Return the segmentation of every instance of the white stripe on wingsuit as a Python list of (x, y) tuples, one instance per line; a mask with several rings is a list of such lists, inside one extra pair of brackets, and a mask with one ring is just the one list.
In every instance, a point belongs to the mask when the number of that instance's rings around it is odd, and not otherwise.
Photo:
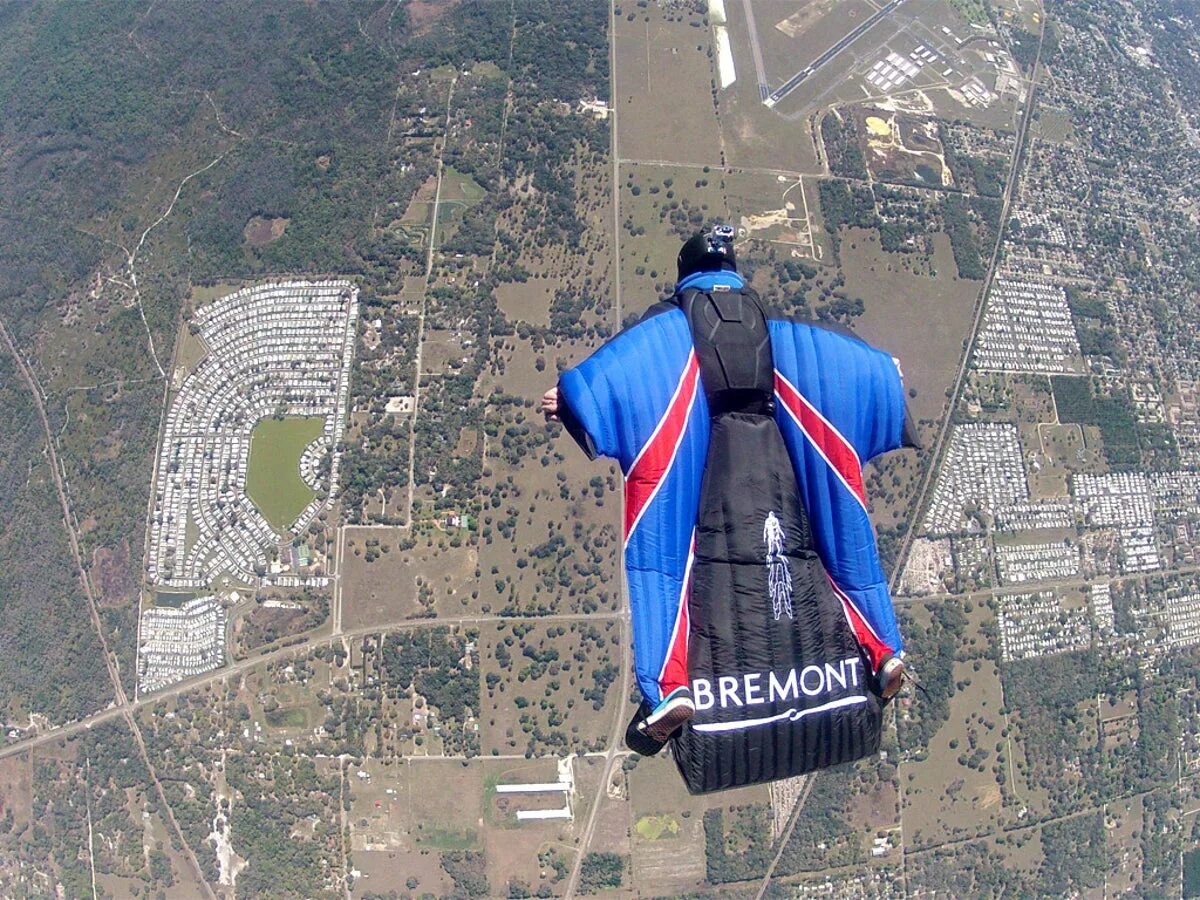
[(634, 521), (630, 526), (629, 532), (624, 541), (624, 546), (627, 547), (642, 518), (653, 502), (672, 469), (680, 447), (687, 431), (687, 423), (699, 392), (699, 379), (698, 375), (692, 389), (692, 395), (687, 405), (687, 413), (666, 466), (650, 494), (646, 499)]
[[(785, 402), (782, 406), (809, 443), (838, 477), (848, 491), (866, 512), (866, 507), (861, 497), (849, 484), (838, 468), (829, 459), (823, 450)], [(799, 397), (801, 401), (821, 419), (834, 435), (845, 444), (857, 463), (859, 458), (853, 447), (840, 433), (796, 388), (784, 375), (776, 370), (776, 375)], [(836, 592), (856, 613), (877, 641), (885, 643), (864, 614), (842, 589), (830, 578), (831, 584)], [(854, 623), (850, 620), (849, 611), (844, 609), (848, 623), (854, 631)], [(776, 391), (782, 401), (782, 395)]]
[[(864, 500), (853, 488), (846, 479), (839, 468), (833, 464), (824, 451), (786, 403), (782, 403), (783, 407), (801, 432), (843, 484), (851, 495), (866, 512), (866, 506)], [(845, 446), (854, 458), (856, 464), (861, 472), (861, 462), (853, 446), (845, 438), (787, 378), (776, 370), (776, 374), (796, 395), (805, 406), (814, 413)], [(782, 402), (783, 397), (780, 392), (776, 392)]]
[(836, 709), (866, 703), (868, 698), (862, 695), (838, 699), (816, 707), (799, 710), (793, 708), (774, 716), (755, 719), (691, 725), (693, 730), (703, 732), (723, 732), (753, 728), (786, 719), (794, 722), (811, 715)]
[(669, 403), (648, 440), (643, 444), (635, 458), (623, 475), (628, 476), (634, 469), (663, 426), (677, 398), (680, 393), (687, 378), (695, 352), (693, 348), (689, 355), (682, 373)]
[[(886, 646), (887, 644), (876, 631), (869, 620), (862, 612), (845, 591), (830, 577), (829, 580), (836, 594), (843, 600), (845, 604), (852, 608), (865, 625), (875, 639)], [(849, 611), (844, 608), (847, 619), (853, 631), (855, 626), (849, 617)]]
[[(657, 679), (661, 691), (661, 684), (665, 670), (671, 658), (671, 653), (682, 619), (684, 605), (687, 601), (687, 590), (694, 559), (695, 549), (695, 527), (692, 533), (692, 537), (689, 547), (689, 552), (685, 567), (675, 620), (667, 650), (667, 655), (664, 660)], [(685, 649), (686, 647), (687, 636), (685, 633)]]

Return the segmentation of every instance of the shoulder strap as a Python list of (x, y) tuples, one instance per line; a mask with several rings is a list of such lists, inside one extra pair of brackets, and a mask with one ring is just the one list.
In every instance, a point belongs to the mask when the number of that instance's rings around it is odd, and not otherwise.
[(773, 410), (774, 369), (766, 314), (758, 297), (750, 288), (739, 289), (704, 291), (689, 288), (673, 298), (687, 317), (700, 369), (700, 377), (707, 396), (710, 416), (736, 411), (769, 415)]

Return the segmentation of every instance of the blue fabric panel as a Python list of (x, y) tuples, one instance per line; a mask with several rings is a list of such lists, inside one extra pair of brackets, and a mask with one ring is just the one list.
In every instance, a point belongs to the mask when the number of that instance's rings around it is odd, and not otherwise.
[[(559, 390), (592, 439), (599, 454), (616, 459), (626, 474), (667, 411), (693, 348), (685, 315), (677, 309), (654, 316), (621, 333), (572, 370), (562, 373)], [(661, 700), (657, 678), (665, 659), (676, 617), (698, 504), (709, 433), (707, 406), (702, 388), (698, 388), (677, 456), (626, 547), (625, 562), (631, 605), (636, 674), (640, 690), (650, 703)]]
[[(805, 324), (774, 320), (770, 322), (775, 366), (853, 447), (862, 462), (902, 445), (905, 403), (899, 373), (891, 356), (854, 339)], [(780, 404), (775, 415), (795, 470), (799, 487), (812, 523), (814, 543), (830, 575), (850, 597), (879, 636), (899, 653), (903, 646), (878, 552), (873, 526), (861, 504), (803, 434)]]

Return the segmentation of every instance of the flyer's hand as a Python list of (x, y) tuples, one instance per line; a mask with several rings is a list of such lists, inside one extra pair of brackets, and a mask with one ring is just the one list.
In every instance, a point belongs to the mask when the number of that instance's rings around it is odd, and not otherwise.
[(548, 421), (559, 421), (559, 391), (557, 386), (545, 392), (541, 400), (541, 410)]

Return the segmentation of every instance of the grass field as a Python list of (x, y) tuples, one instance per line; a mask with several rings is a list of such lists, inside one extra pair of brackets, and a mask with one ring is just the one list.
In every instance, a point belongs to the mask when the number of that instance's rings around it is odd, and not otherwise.
[(621, 264), (625, 314), (651, 306), (664, 293), (671, 293), (676, 277), (676, 259), (681, 243), (703, 224), (726, 219), (728, 214), (722, 170), (655, 165), (623, 165), (621, 169), (620, 200), (623, 226)]
[(843, 233), (841, 252), (848, 294), (863, 297), (866, 312), (854, 321), (855, 332), (901, 359), (906, 388), (917, 390), (909, 400), (915, 418), (940, 420), (947, 404), (946, 389), (953, 383), (964, 340), (970, 329), (978, 283), (956, 278), (948, 238), (943, 234), (934, 234), (934, 266), (937, 278), (913, 274), (902, 267), (900, 255), (882, 251), (875, 233), (850, 228)]
[(252, 430), (247, 476), (247, 493), (273, 528), (283, 533), (316, 495), (302, 480), (299, 470), (299, 460), (306, 446), (322, 433), (323, 417), (302, 417), (290, 416), (282, 419), (270, 418), (260, 420)]
[(712, 40), (710, 30), (691, 26), (700, 16), (683, 6), (669, 11), (655, 4), (639, 8), (630, 3), (625, 15), (616, 17), (614, 38), (616, 59), (614, 105), (620, 124), (620, 147), (622, 156), (629, 159), (659, 159), (698, 164), (719, 164), (721, 152), (718, 124), (712, 97), (713, 64), (708, 55)]
[(668, 813), (660, 815), (650, 815), (644, 816), (638, 820), (635, 826), (635, 830), (639, 837), (651, 841), (678, 836), (680, 829), (680, 824), (674, 815)]

